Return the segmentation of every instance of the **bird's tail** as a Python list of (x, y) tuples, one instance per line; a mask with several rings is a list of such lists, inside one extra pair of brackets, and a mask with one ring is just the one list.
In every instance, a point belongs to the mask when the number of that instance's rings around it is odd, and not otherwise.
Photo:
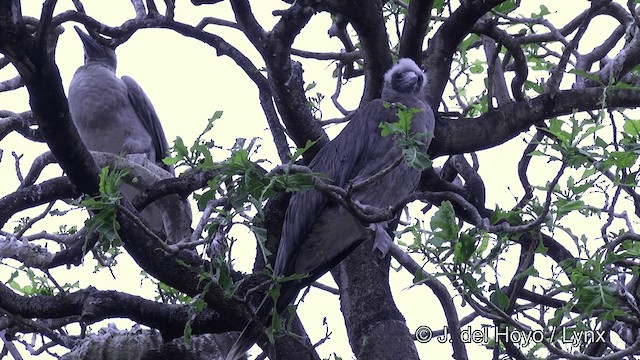
[(268, 315), (273, 307), (273, 302), (270, 296), (265, 296), (257, 310), (255, 318), (249, 321), (227, 355), (225, 360), (240, 360), (244, 355), (263, 335), (262, 330), (263, 332), (264, 323), (269, 319)]
[(225, 360), (238, 360), (243, 358), (245, 354), (253, 345), (260, 337), (260, 330), (261, 326), (257, 326), (256, 322), (252, 319), (246, 326), (226, 356)]

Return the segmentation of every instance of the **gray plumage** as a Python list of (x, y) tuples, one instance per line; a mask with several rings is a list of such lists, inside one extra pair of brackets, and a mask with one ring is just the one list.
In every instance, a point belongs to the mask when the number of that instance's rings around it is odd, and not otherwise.
[(69, 87), (69, 106), (72, 118), (78, 129), (81, 138), (89, 150), (108, 152), (118, 154), (144, 154), (149, 160), (170, 171), (172, 170), (161, 162), (168, 150), (167, 141), (158, 117), (149, 99), (139, 85), (131, 78), (127, 76), (120, 78), (115, 75), (117, 62), (114, 50), (101, 44), (77, 27), (75, 28), (84, 46), (85, 64), (76, 71)]
[[(339, 135), (320, 150), (309, 166), (314, 172), (323, 173), (336, 185), (345, 188), (349, 184), (365, 180), (391, 164), (402, 155), (392, 136), (382, 137), (379, 126), (381, 122), (397, 122), (396, 109), (383, 107), (384, 102), (404, 104), (408, 108), (422, 109), (412, 117), (411, 129), (413, 133), (434, 133), (435, 121), (433, 111), (423, 100), (423, 91), (427, 77), (411, 59), (402, 59), (385, 74), (382, 99), (375, 100), (362, 107)], [(336, 265), (364, 240), (370, 236), (379, 237), (381, 232), (391, 242), (386, 223), (379, 224), (373, 233), (343, 207), (332, 202), (318, 190), (295, 193), (292, 197), (285, 216), (283, 231), (276, 258), (274, 271), (276, 276), (284, 276), (307, 273), (311, 276), (304, 279), (282, 283), (276, 308), (279, 313), (295, 300), (299, 291), (310, 284)], [(361, 204), (384, 208), (394, 204), (415, 190), (422, 173), (403, 162), (389, 173), (353, 194), (353, 199)], [(252, 321), (247, 327), (226, 359), (235, 359), (249, 348), (261, 334)], [(259, 308), (255, 318), (266, 320), (273, 305), (267, 296)], [(423, 139), (425, 152), (431, 141), (428, 137)]]
[[(173, 174), (173, 168), (163, 164), (161, 160), (166, 156), (168, 149), (167, 141), (155, 109), (142, 89), (132, 78), (125, 76), (121, 78), (116, 76), (117, 58), (114, 50), (101, 44), (77, 27), (74, 27), (84, 46), (84, 65), (77, 69), (70, 84), (68, 98), (70, 113), (85, 146), (90, 150), (125, 155), (142, 156)], [(140, 213), (150, 226), (157, 230), (164, 230), (163, 212), (153, 203)], [(141, 191), (128, 184), (123, 184), (121, 188), (122, 194), (130, 200)]]

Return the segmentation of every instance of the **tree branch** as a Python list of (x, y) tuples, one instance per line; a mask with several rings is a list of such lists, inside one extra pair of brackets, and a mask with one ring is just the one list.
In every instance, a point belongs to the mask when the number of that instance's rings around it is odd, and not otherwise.
[[(558, 116), (571, 114), (575, 112), (595, 110), (604, 107), (601, 103), (605, 88), (588, 88), (559, 91), (553, 99), (550, 94), (544, 94), (525, 102), (512, 103), (502, 106), (498, 109), (488, 112), (477, 118), (454, 120), (439, 118), (435, 130), (435, 136), (429, 148), (430, 155), (434, 158), (438, 156), (472, 152), (493, 147), (503, 143), (513, 138), (531, 126), (543, 120)], [(610, 108), (622, 107), (633, 108), (640, 106), (640, 93), (632, 90), (616, 90), (612, 89), (607, 91), (605, 107)]]

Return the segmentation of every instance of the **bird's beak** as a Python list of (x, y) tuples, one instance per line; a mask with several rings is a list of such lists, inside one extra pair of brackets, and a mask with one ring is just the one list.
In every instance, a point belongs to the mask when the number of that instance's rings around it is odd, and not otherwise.
[(408, 71), (404, 73), (403, 80), (403, 85), (402, 85), (406, 90), (407, 91), (417, 92), (421, 90), (422, 84), (422, 79), (419, 75), (412, 71)]
[(100, 50), (102, 45), (101, 45), (94, 39), (88, 34), (81, 30), (78, 26), (74, 26), (75, 31), (77, 32), (83, 44), (85, 51), (89, 54), (95, 53), (99, 51)]
[(421, 91), (424, 85), (423, 82), (424, 80), (423, 76), (417, 75), (416, 76), (416, 81), (414, 85), (414, 92), (418, 93), (419, 92)]
[(416, 72), (410, 71), (412, 72), (408, 72), (406, 76), (406, 80), (408, 87), (416, 89), (415, 88), (416, 84), (417, 85), (419, 77), (414, 73)]

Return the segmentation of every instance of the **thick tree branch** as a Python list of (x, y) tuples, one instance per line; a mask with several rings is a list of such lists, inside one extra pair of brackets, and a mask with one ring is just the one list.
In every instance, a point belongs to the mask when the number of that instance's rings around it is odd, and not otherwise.
[(603, 107), (602, 101), (604, 92), (607, 91), (606, 108), (614, 108), (618, 107), (633, 108), (640, 106), (640, 93), (632, 90), (606, 90), (602, 87), (559, 91), (553, 99), (550, 94), (544, 94), (525, 102), (510, 103), (474, 119), (451, 120), (442, 118), (438, 120), (433, 141), (428, 151), (434, 159), (438, 156), (472, 152), (493, 147), (503, 143), (513, 138), (533, 125), (543, 120), (558, 116), (571, 114), (575, 112), (595, 110)]
[(56, 200), (66, 198), (73, 198), (81, 195), (78, 191), (71, 183), (67, 177), (60, 177), (44, 181), (39, 184), (29, 186), (7, 195), (0, 199), (0, 228), (5, 225), (9, 218), (18, 212), (24, 210)]
[(250, 6), (247, 0), (232, 0), (231, 3), (238, 23), (252, 43), (261, 54), (266, 64), (268, 78), (275, 102), (277, 108), (290, 136), (298, 147), (304, 147), (307, 140), (319, 141), (303, 155), (308, 162), (328, 139), (320, 125), (311, 114), (307, 106), (307, 101), (304, 90), (304, 81), (302, 77), (302, 68), (300, 64), (291, 60), (291, 43), (310, 19), (313, 14), (313, 9), (296, 3), (282, 13), (282, 17), (270, 33), (265, 32), (254, 17)]
[[(53, 296), (39, 295), (27, 297), (16, 294), (4, 284), (0, 283), (0, 307), (16, 315), (27, 318), (52, 319), (74, 316), (80, 316), (83, 322), (90, 324), (106, 319), (115, 318), (127, 318), (141, 324), (160, 330), (165, 341), (182, 336), (184, 327), (192, 316), (189, 305), (178, 305), (161, 303), (114, 291), (99, 291), (92, 287), (71, 293), (64, 293)], [(194, 316), (191, 324), (194, 334), (223, 332), (227, 330), (222, 324), (218, 313), (210, 309), (206, 309)]]
[(32, 37), (18, 27), (11, 27), (11, 13), (0, 8), (0, 52), (4, 53), (12, 62), (25, 82), (29, 93), (32, 112), (47, 143), (51, 150), (57, 157), (60, 164), (76, 187), (81, 191), (88, 194), (96, 194), (98, 190), (98, 170), (91, 156), (86, 148), (82, 143), (75, 127), (72, 122), (59, 71), (54, 61), (52, 54), (47, 51), (46, 44), (39, 47), (33, 47), (34, 41)]
[(454, 11), (438, 30), (431, 40), (427, 51), (426, 58), (423, 64), (425, 69), (428, 69), (428, 81), (426, 93), (427, 100), (433, 109), (438, 109), (443, 92), (449, 78), (453, 56), (460, 43), (471, 31), (473, 26), (480, 18), (494, 7), (505, 0), (488, 0), (486, 1), (463, 1), (460, 7)]
[(434, 0), (427, 0), (423, 1), (411, 1), (409, 4), (401, 37), (399, 43), (399, 58), (412, 58), (417, 64), (421, 64), (421, 58), (423, 47), (423, 42), (429, 26), (430, 18), (430, 14), (433, 7)]

